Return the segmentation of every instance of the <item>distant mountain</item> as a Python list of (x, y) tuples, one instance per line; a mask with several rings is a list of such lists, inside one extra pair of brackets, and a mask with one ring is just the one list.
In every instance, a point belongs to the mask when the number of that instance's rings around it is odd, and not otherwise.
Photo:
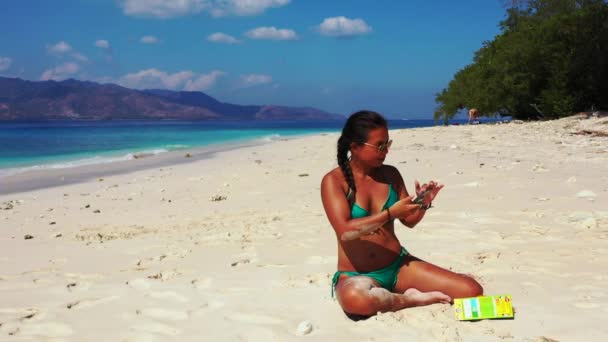
[(0, 77), (0, 121), (19, 120), (101, 120), (126, 119), (212, 120), (326, 120), (345, 119), (342, 115), (328, 113), (314, 108), (265, 105), (238, 105), (221, 102), (210, 96), (201, 92), (172, 91), (156, 89), (146, 90), (135, 90), (112, 84), (101, 84), (93, 82), (70, 79), (62, 81), (28, 81), (17, 78)]

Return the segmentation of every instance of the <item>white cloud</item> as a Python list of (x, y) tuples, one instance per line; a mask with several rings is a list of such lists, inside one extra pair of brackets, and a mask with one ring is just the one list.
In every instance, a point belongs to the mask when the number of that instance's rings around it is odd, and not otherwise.
[(366, 34), (372, 31), (372, 27), (367, 24), (363, 19), (350, 19), (343, 16), (327, 18), (317, 27), (321, 35), (336, 37), (352, 37)]
[(0, 71), (2, 71), (6, 70), (10, 67), (12, 63), (12, 59), (8, 57), (4, 57), (0, 56)]
[(73, 75), (80, 71), (80, 66), (73, 62), (68, 62), (58, 66), (44, 71), (40, 78), (42, 80), (62, 80), (68, 78)]
[(231, 15), (242, 16), (251, 16), (260, 14), (270, 8), (284, 6), (290, 3), (290, 0), (218, 0), (214, 1), (210, 1), (210, 6), (209, 11), (213, 16), (218, 17)]
[(117, 83), (126, 87), (140, 89), (148, 89), (155, 88), (175, 90), (186, 90), (190, 91), (207, 89), (214, 85), (219, 77), (225, 74), (223, 71), (215, 70), (208, 74), (198, 74), (191, 71), (182, 71), (171, 74), (154, 68), (150, 69), (142, 70), (136, 73), (127, 74), (116, 81)]
[(218, 43), (233, 44), (237, 44), (242, 42), (238, 40), (232, 36), (221, 32), (217, 32), (208, 36), (207, 39), (208, 41)]
[(240, 79), (242, 81), (240, 82), (242, 87), (250, 87), (260, 85), (267, 84), (272, 82), (272, 77), (268, 75), (260, 74), (251, 74), (247, 75), (242, 75)]
[(119, 4), (122, 8), (124, 14), (131, 16), (155, 18), (163, 19), (196, 14), (205, 11), (209, 12), (212, 16), (217, 17), (233, 15), (240, 16), (250, 16), (260, 14), (270, 8), (283, 6), (289, 4), (290, 0), (120, 0)]
[(130, 16), (160, 18), (163, 19), (198, 13), (204, 9), (206, 5), (207, 0), (121, 0), (119, 4), (123, 9), (123, 13)]
[(102, 49), (106, 49), (110, 48), (110, 43), (106, 40), (105, 40), (101, 39), (103, 40), (98, 40), (95, 42), (95, 46)]
[(140, 42), (146, 44), (157, 44), (159, 41), (157, 37), (151, 35), (148, 35), (141, 37)]
[(88, 60), (88, 58), (82, 54), (77, 52), (75, 52), (71, 54), (71, 57), (81, 62), (87, 62)]
[(88, 58), (84, 55), (74, 50), (71, 45), (64, 41), (60, 41), (55, 44), (51, 45), (47, 45), (47, 51), (52, 55), (59, 57), (69, 56), (76, 60), (80, 62), (87, 62)]
[(60, 55), (72, 51), (72, 47), (67, 43), (65, 41), (61, 41), (53, 45), (47, 46), (47, 50), (51, 53)]
[(217, 70), (215, 70), (207, 74), (201, 75), (191, 80), (187, 81), (186, 85), (184, 86), (183, 90), (190, 91), (195, 91), (206, 90), (212, 87), (217, 81), (219, 77), (225, 75), (225, 72)]
[(260, 27), (250, 30), (245, 33), (246, 36), (252, 39), (256, 39), (283, 40), (293, 40), (298, 39), (296, 32), (292, 30), (286, 29), (278, 29), (275, 27)]

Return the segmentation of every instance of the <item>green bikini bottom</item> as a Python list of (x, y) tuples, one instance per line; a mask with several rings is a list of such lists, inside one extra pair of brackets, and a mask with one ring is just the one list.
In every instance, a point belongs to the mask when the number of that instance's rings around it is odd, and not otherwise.
[(403, 258), (410, 253), (406, 249), (402, 247), (400, 255), (389, 265), (381, 269), (374, 271), (365, 273), (361, 273), (352, 271), (339, 271), (335, 272), (332, 281), (332, 290), (331, 288), (332, 299), (334, 296), (334, 289), (338, 282), (339, 278), (341, 274), (345, 274), (349, 276), (365, 276), (370, 277), (374, 279), (379, 282), (380, 286), (390, 291), (393, 289), (396, 284), (398, 275)]

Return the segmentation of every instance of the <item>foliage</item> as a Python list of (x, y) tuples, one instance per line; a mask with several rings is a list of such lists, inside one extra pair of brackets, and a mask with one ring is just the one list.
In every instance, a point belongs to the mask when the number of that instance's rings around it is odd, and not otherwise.
[(509, 2), (505, 20), (500, 23), (501, 32), (494, 40), (487, 42), (476, 52), (472, 63), (456, 73), (447, 88), (436, 95), (436, 101), (439, 105), (435, 113), (435, 120), (443, 119), (445, 123), (462, 107), (477, 108), (484, 116), (508, 115), (518, 119), (557, 118), (593, 108), (608, 108), (608, 3), (603, 0), (515, 0)]

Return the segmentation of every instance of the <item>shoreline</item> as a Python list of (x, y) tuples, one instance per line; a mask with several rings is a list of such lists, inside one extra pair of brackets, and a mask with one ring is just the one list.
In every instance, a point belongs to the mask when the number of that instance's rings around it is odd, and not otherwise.
[[(44, 167), (40, 169), (30, 170), (4, 175), (0, 175), (0, 181), (4, 183), (0, 189), (0, 195), (39, 190), (48, 188), (85, 182), (104, 176), (111, 176), (146, 170), (173, 166), (208, 159), (218, 153), (250, 147), (268, 144), (283, 140), (290, 140), (323, 133), (315, 133), (311, 134), (301, 134), (289, 136), (281, 136), (276, 140), (270, 139), (265, 142), (265, 138), (257, 138), (250, 140), (238, 142), (233, 142), (189, 148), (148, 155), (143, 157), (121, 160), (104, 161), (97, 163), (56, 168)], [(55, 164), (43, 164), (43, 166), (53, 165)]]

